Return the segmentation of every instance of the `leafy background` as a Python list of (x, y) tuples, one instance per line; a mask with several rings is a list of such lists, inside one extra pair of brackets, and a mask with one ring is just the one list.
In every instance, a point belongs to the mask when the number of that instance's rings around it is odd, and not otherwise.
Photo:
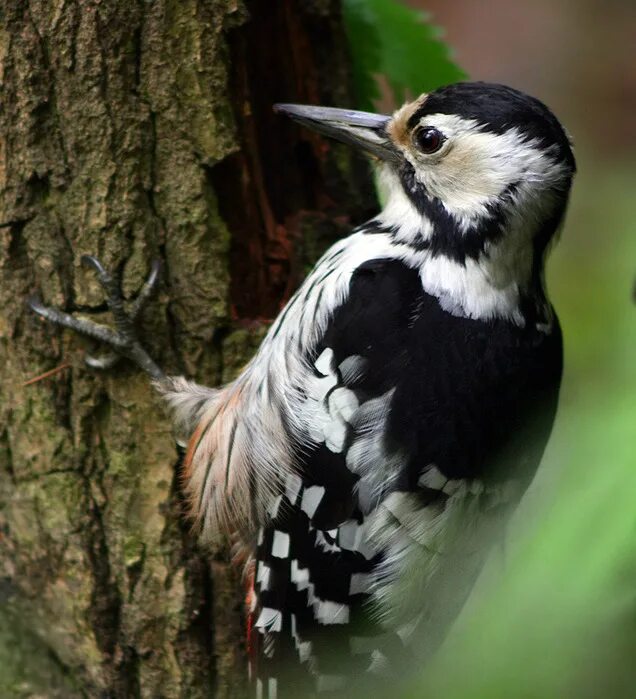
[(373, 109), (374, 103), (382, 98), (382, 78), (385, 80), (395, 104), (400, 104), (408, 98), (436, 88), (442, 85), (466, 79), (466, 75), (452, 59), (449, 49), (441, 39), (441, 30), (426, 20), (425, 13), (413, 10), (399, 3), (388, 0), (343, 0), (343, 16), (353, 60), (353, 71), (359, 109)]
[[(632, 297), (636, 272), (636, 140), (632, 116), (636, 98), (636, 56), (627, 37), (636, 35), (636, 4), (615, 0), (600, 11), (594, 1), (516, 4), (497, 1), (485, 4), (464, 0), (447, 3), (433, 1), (410, 4), (436, 8), (436, 20), (447, 18), (468, 57), (464, 66), (473, 78), (507, 82), (547, 100), (574, 135), (579, 169), (566, 226), (548, 267), (548, 285), (563, 326), (566, 346), (566, 368), (558, 418), (542, 466), (513, 521), (504, 555), (495, 552), (468, 604), (437, 657), (402, 694), (453, 699), (636, 697), (636, 412), (636, 306)], [(407, 97), (465, 77), (426, 14), (393, 0), (344, 0), (344, 6), (360, 108), (378, 107), (387, 110)]]

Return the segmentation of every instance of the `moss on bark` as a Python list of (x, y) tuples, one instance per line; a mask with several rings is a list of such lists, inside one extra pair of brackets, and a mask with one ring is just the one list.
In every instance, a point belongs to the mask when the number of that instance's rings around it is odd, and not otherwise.
[[(106, 374), (94, 374), (81, 363), (87, 342), (39, 322), (26, 309), (24, 299), (36, 290), (47, 303), (105, 320), (102, 294), (91, 273), (80, 266), (81, 254), (95, 254), (121, 274), (127, 297), (140, 289), (152, 258), (163, 260), (161, 293), (144, 314), (142, 332), (152, 355), (170, 372), (184, 373), (210, 385), (232, 378), (254, 350), (267, 324), (319, 252), (369, 211), (373, 200), (365, 165), (272, 117), (270, 104), (280, 100), (351, 104), (347, 58), (337, 1), (199, 0), (101, 1), (58, 0), (48, 3), (3, 0), (0, 39), (0, 665), (0, 693), (4, 695), (151, 697), (240, 697), (244, 679), (240, 575), (228, 565), (225, 551), (201, 552), (189, 534), (183, 510), (170, 427), (146, 379), (124, 364)], [(68, 361), (69, 368), (25, 388), (23, 382)]]

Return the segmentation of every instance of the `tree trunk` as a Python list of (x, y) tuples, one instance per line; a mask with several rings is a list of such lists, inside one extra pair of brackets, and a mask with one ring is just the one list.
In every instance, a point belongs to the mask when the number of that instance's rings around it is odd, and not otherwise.
[[(141, 333), (152, 356), (168, 373), (181, 373), (213, 386), (232, 378), (257, 345), (267, 325), (320, 251), (370, 213), (373, 197), (365, 163), (274, 116), (270, 106), (278, 100), (351, 106), (347, 52), (337, 0), (50, 0), (3, 0), (0, 40), (0, 501), (0, 696), (241, 697), (245, 679), (241, 576), (229, 563), (226, 550), (200, 551), (183, 515), (176, 454), (168, 421), (145, 376), (123, 363), (105, 374), (84, 367), (85, 341), (38, 321), (25, 307), (25, 298), (35, 291), (48, 303), (107, 322), (102, 293), (92, 273), (79, 265), (82, 254), (94, 254), (121, 275), (125, 296), (134, 297), (155, 257), (163, 263), (162, 288), (143, 316)], [(26, 381), (57, 367), (57, 373), (25, 386)]]

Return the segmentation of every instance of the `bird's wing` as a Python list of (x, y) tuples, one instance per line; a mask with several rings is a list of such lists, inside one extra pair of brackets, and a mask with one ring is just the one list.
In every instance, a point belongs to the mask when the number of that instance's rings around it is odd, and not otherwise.
[[(413, 344), (422, 342), (419, 324), (434, 324), (436, 310), (428, 311), (418, 274), (398, 260), (381, 258), (365, 262), (354, 270), (346, 297), (336, 309), (309, 360), (310, 380), (304, 379), (299, 414), (298, 465), (259, 532), (254, 573), (256, 590), (252, 647), (260, 646), (258, 677), (260, 682), (292, 682), (281, 659), (298, 664), (296, 671), (314, 673), (318, 688), (343, 689), (349, 676), (391, 668), (394, 673), (409, 657), (403, 642), (417, 638), (418, 645), (434, 649), (462, 605), (483, 563), (487, 543), (501, 519), (500, 502), (481, 485), (466, 478), (447, 478), (434, 464), (418, 460), (427, 453), (423, 445), (444, 441), (436, 421), (436, 405), (442, 410), (450, 377), (432, 376), (449, 370)], [(436, 342), (451, 346), (441, 335)]]
[(301, 452), (301, 470), (305, 483), (324, 490), (312, 516), (313, 525), (321, 529), (331, 529), (348, 517), (355, 508), (367, 514), (390, 492), (396, 489), (403, 478), (408, 460), (407, 446), (389, 442), (391, 410), (398, 384), (411, 372), (410, 339), (413, 318), (422, 292), (417, 274), (400, 261), (377, 259), (363, 263), (353, 273), (346, 299), (334, 312), (324, 334), (313, 350), (310, 362), (312, 374), (306, 388), (306, 398), (301, 412), (310, 445)]
[[(533, 331), (455, 317), (443, 310), (436, 299), (424, 293), (417, 270), (397, 259), (376, 258), (359, 265), (352, 275), (346, 297), (334, 311), (310, 358), (311, 380), (303, 384), (305, 399), (299, 412), (305, 431), (298, 450), (298, 471), (287, 482), (294, 485), (278, 498), (273, 529), (285, 530), (286, 512), (292, 512), (293, 531), (308, 530), (305, 550), (336, 552), (340, 574), (331, 591), (329, 575), (323, 582), (323, 597), (343, 602), (341, 586), (352, 588), (372, 595), (384, 617), (405, 621), (412, 612), (411, 602), (433, 588), (450, 589), (449, 576), (461, 577), (465, 586), (450, 597), (460, 605), (480, 568), (488, 544), (525, 488), (538, 463), (553, 420), (560, 375), (560, 339), (548, 339)], [(327, 569), (330, 556), (321, 554), (322, 562), (313, 561), (313, 569)], [(528, 414), (541, 403), (541, 419), (535, 424)], [(441, 612), (442, 605), (428, 612), (430, 618)]]

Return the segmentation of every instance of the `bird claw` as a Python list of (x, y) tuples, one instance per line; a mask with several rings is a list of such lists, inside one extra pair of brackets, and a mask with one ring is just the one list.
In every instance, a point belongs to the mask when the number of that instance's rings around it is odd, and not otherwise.
[(37, 314), (51, 323), (71, 329), (80, 334), (102, 342), (110, 347), (111, 351), (101, 356), (85, 355), (85, 363), (92, 368), (105, 370), (114, 367), (123, 356), (134, 362), (154, 379), (163, 379), (165, 375), (148, 354), (138, 339), (135, 324), (141, 312), (155, 291), (159, 280), (160, 264), (158, 260), (153, 261), (150, 273), (140, 292), (127, 311), (119, 283), (95, 256), (84, 255), (81, 259), (82, 264), (93, 269), (97, 274), (97, 278), (105, 293), (107, 305), (113, 316), (115, 329), (86, 319), (78, 319), (56, 308), (45, 306), (37, 296), (30, 297), (27, 302), (30, 308)]

